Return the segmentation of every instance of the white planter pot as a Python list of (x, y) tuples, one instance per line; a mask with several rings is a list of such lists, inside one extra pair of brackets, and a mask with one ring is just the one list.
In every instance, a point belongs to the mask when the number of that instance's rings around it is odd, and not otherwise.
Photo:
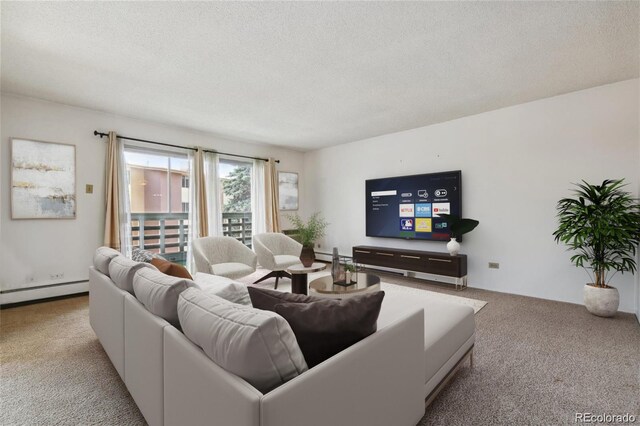
[(459, 242), (457, 242), (456, 238), (451, 238), (451, 239), (447, 244), (447, 249), (451, 256), (457, 256), (460, 251), (460, 246)]
[(610, 317), (616, 314), (619, 304), (619, 294), (617, 289), (612, 287), (606, 288), (595, 287), (591, 285), (587, 284), (584, 287), (584, 302), (585, 306), (589, 312), (595, 315), (603, 317)]

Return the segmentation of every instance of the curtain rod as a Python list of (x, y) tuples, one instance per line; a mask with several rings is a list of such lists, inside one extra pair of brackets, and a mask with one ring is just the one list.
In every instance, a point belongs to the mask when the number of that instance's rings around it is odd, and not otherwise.
[[(188, 147), (172, 144), (142, 139), (123, 136), (118, 135), (117, 138), (123, 139), (153, 144), (189, 150), (195, 151), (198, 149), (193, 147)], [(267, 162), (270, 160), (264, 158), (235, 154), (222, 152), (211, 150), (204, 149), (205, 152), (215, 153), (225, 155), (264, 161)], [(97, 130), (94, 130), (94, 135), (101, 138), (108, 137), (107, 133), (98, 132)], [(280, 160), (275, 160), (275, 163), (280, 163)]]

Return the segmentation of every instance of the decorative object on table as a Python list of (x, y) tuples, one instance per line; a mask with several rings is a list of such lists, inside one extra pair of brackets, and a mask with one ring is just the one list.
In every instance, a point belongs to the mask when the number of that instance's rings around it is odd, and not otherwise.
[(315, 259), (315, 253), (313, 248), (316, 241), (324, 236), (328, 225), (328, 223), (321, 217), (318, 211), (311, 216), (307, 222), (303, 221), (299, 215), (289, 215), (286, 217), (290, 220), (297, 232), (296, 236), (298, 240), (303, 246), (300, 256), (300, 260), (305, 267), (308, 267), (312, 265)]
[(357, 283), (357, 273), (355, 264), (349, 261), (348, 260), (345, 264), (345, 281), (348, 285), (349, 284)]
[(459, 254), (460, 250), (460, 244), (458, 239), (461, 239), (462, 235), (470, 232), (478, 226), (479, 222), (478, 220), (467, 218), (460, 218), (459, 216), (451, 214), (439, 214), (439, 217), (447, 220), (451, 236), (451, 240), (447, 244), (447, 249), (452, 257)]
[(12, 219), (76, 219), (76, 187), (75, 145), (28, 140), (15, 138), (11, 140), (11, 211)]
[(340, 263), (338, 248), (334, 246), (332, 256), (332, 265), (331, 274), (334, 281), (335, 281), (339, 273)]
[(568, 249), (578, 252), (571, 257), (571, 262), (577, 267), (582, 267), (589, 275), (593, 282), (584, 285), (584, 302), (588, 311), (597, 316), (610, 317), (616, 313), (619, 305), (619, 294), (617, 289), (609, 285), (609, 281), (617, 273), (636, 272), (636, 248), (640, 242), (640, 202), (623, 189), (624, 179), (614, 180), (606, 179), (599, 185), (590, 184), (583, 180), (581, 184), (574, 184), (579, 188), (573, 190), (574, 198), (562, 198), (557, 205), (558, 229), (553, 233), (556, 242), (561, 242), (567, 245)]
[(298, 173), (292, 172), (278, 172), (279, 196), (279, 210), (290, 211), (298, 210), (299, 206), (298, 205)]
[(358, 268), (356, 263), (349, 257), (345, 256), (341, 256), (339, 261), (339, 265), (336, 272), (335, 276), (332, 276), (333, 282), (335, 285), (344, 286), (350, 286), (358, 283)]

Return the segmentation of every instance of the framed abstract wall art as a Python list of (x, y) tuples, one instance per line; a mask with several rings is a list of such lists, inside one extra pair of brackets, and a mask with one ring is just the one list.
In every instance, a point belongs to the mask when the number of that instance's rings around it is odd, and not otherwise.
[(279, 210), (289, 211), (298, 210), (298, 173), (292, 172), (278, 172), (279, 194)]
[(75, 145), (38, 141), (16, 138), (11, 138), (11, 213), (12, 219), (76, 219), (76, 162)]

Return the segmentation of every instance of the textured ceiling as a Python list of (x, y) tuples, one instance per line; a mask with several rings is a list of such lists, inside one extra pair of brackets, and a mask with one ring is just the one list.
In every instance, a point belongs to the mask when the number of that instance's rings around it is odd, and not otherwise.
[(288, 2), (280, 3), (214, 2), (68, 2), (63, 3), (2, 2), (2, 91), (14, 93), (186, 127), (236, 139), (280, 145), (306, 150), (427, 125), (523, 102), (636, 77), (639, 72), (639, 2), (437, 2)]

